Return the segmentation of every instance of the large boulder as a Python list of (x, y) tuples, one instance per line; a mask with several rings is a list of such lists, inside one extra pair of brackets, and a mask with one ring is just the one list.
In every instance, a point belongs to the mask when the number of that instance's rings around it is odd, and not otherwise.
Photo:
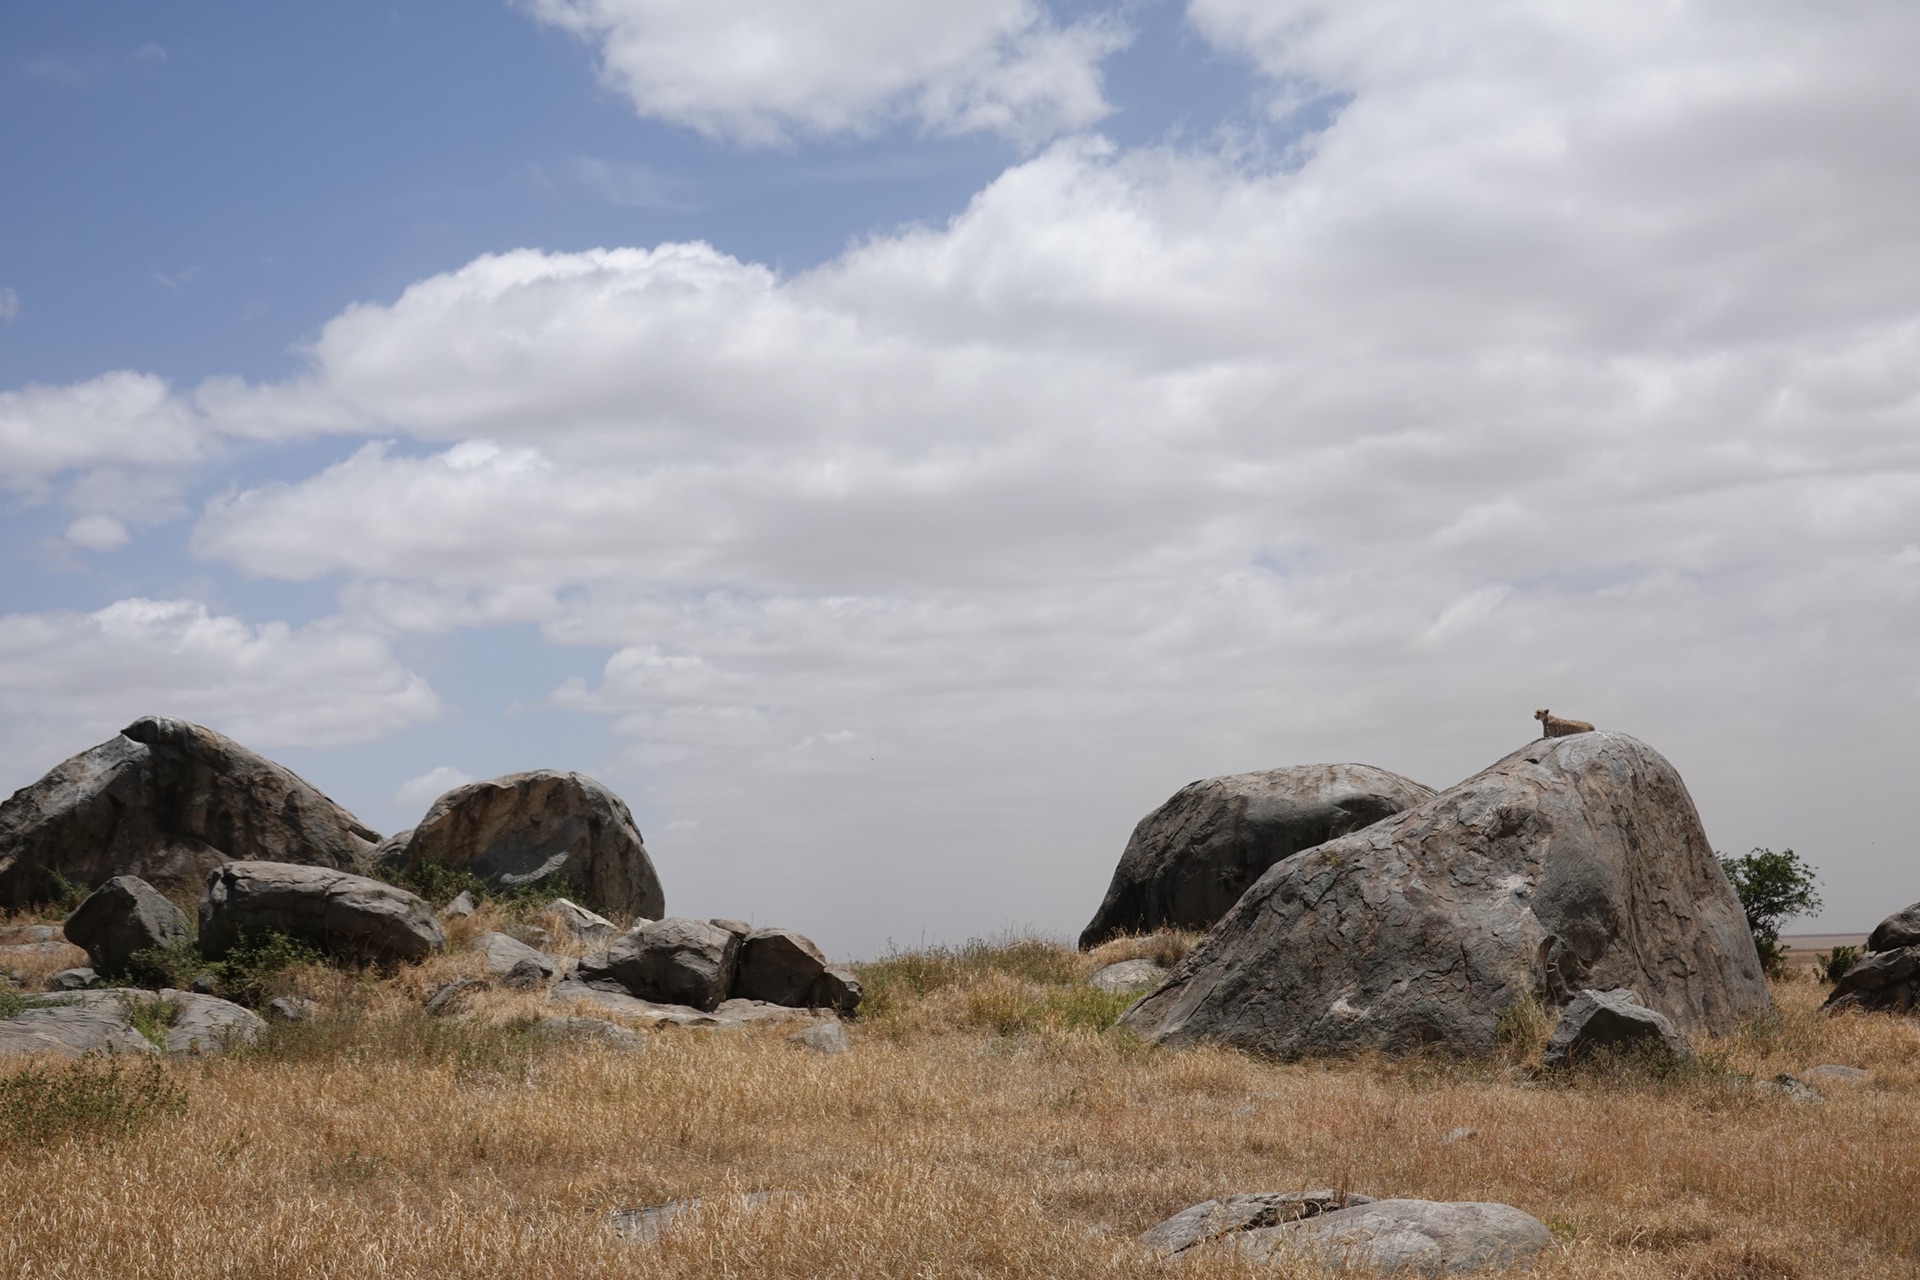
[(326, 868), (258, 861), (232, 862), (210, 874), (199, 907), (199, 950), (208, 959), (221, 959), (241, 940), (277, 932), (305, 941), (335, 959), (351, 962), (419, 961), (444, 947), (445, 939), (428, 904), (416, 895), (378, 880)]
[(175, 719), (143, 716), (107, 742), (72, 757), (0, 805), (0, 909), (57, 899), (58, 881), (91, 889), (117, 874), (134, 875), (164, 891), (193, 891), (213, 867), (230, 860), (268, 860), (340, 868), (360, 867), (380, 837), (300, 777), (211, 730)]
[(75, 1058), (87, 1053), (180, 1054), (210, 1055), (237, 1043), (251, 1043), (265, 1024), (258, 1015), (232, 1002), (207, 995), (171, 989), (154, 992), (129, 989), (105, 989), (41, 998), (0, 1023), (0, 1056), (48, 1054)]
[(1102, 903), (1079, 939), (1082, 950), (1121, 934), (1141, 934), (1164, 928), (1203, 929), (1211, 927), (1270, 866), (1297, 852), (1369, 826), (1431, 798), (1433, 789), (1382, 769), (1360, 764), (1315, 764), (1226, 776), (1192, 782), (1138, 823), (1124, 851)]
[(142, 879), (132, 876), (114, 876), (85, 899), (66, 920), (62, 929), (69, 941), (85, 948), (97, 973), (112, 975), (126, 973), (134, 954), (145, 950), (168, 948), (190, 940), (191, 926), (186, 914)]
[(750, 933), (742, 945), (732, 994), (739, 998), (797, 1007), (808, 1005), (815, 985), (828, 968), (825, 957), (810, 939), (789, 930), (763, 927)]
[(579, 982), (592, 985), (614, 985), (642, 1000), (712, 1011), (731, 996), (741, 947), (739, 935), (700, 920), (673, 918), (643, 923), (614, 940), (607, 950), (583, 958), (576, 972)]
[(1851, 1008), (1906, 1014), (1920, 999), (1920, 904), (1914, 904), (1882, 921), (1868, 937), (1868, 954), (1850, 968), (1836, 983), (1823, 1008), (1829, 1013)]
[(1771, 1015), (1772, 1003), (1741, 905), (1717, 862), (1680, 776), (1658, 752), (1623, 733), (1597, 732), (1535, 742), (1441, 794), (1374, 826), (1294, 855), (1270, 868), (1160, 986), (1122, 1016), (1125, 1023), (1150, 1040), (1174, 1043), (1212, 1040), (1286, 1058), (1372, 1047), (1397, 1052), (1432, 1044), (1463, 1053), (1496, 1047), (1501, 1015), (1529, 998), (1556, 1012), (1584, 988), (1630, 988), (1684, 1032), (1725, 1033), (1745, 1015)]
[(432, 863), (464, 869), (496, 889), (545, 884), (570, 887), (592, 910), (657, 920), (664, 914), (665, 899), (659, 880), (627, 805), (603, 785), (579, 773), (539, 770), (466, 784), (439, 797), (416, 826), (401, 855), (409, 869)]
[(1496, 1203), (1391, 1199), (1355, 1206), (1241, 1234), (1234, 1240), (1241, 1255), (1258, 1263), (1310, 1258), (1340, 1269), (1360, 1268), (1369, 1274), (1412, 1274), (1431, 1276), (1521, 1269), (1552, 1242), (1551, 1232), (1541, 1221), (1514, 1207)]

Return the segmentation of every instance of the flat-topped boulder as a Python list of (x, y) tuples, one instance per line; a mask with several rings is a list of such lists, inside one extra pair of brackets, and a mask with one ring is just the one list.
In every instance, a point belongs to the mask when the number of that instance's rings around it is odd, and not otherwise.
[(1717, 861), (1678, 771), (1651, 747), (1622, 733), (1596, 732), (1533, 742), (1466, 781), (1376, 825), (1291, 856), (1269, 869), (1159, 987), (1122, 1016), (1124, 1022), (1149, 1040), (1173, 1044), (1211, 1040), (1285, 1058), (1375, 1048), (1397, 1053), (1429, 1045), (1471, 1054), (1496, 1048), (1501, 1014), (1530, 998), (1557, 1013), (1582, 990), (1630, 988), (1683, 1032), (1725, 1034), (1745, 1015), (1771, 1015), (1772, 1004), (1742, 908)]
[(1242, 1256), (1257, 1262), (1316, 1261), (1341, 1269), (1358, 1268), (1370, 1274), (1435, 1276), (1509, 1271), (1524, 1267), (1553, 1241), (1549, 1230), (1540, 1220), (1512, 1206), (1486, 1202), (1443, 1202), (1390, 1198), (1238, 1234), (1233, 1243)]
[(210, 874), (199, 907), (199, 950), (207, 959), (220, 959), (241, 941), (277, 932), (307, 942), (332, 958), (351, 963), (385, 963), (422, 960), (445, 946), (445, 939), (428, 903), (410, 892), (370, 878), (321, 867), (254, 861), (229, 863)]
[(1383, 769), (1361, 764), (1310, 764), (1211, 778), (1190, 783), (1136, 825), (1102, 902), (1078, 941), (1083, 950), (1121, 934), (1146, 934), (1163, 928), (1204, 929), (1211, 927), (1270, 866), (1297, 852), (1366, 827), (1431, 798), (1433, 789)]
[(604, 785), (580, 773), (543, 770), (506, 775), (453, 788), (435, 801), (402, 848), (383, 855), (412, 869), (428, 862), (465, 870), (493, 888), (509, 889), (532, 885), (566, 886), (594, 911), (655, 920), (664, 915), (665, 901), (659, 879), (627, 805)]
[(347, 869), (362, 867), (381, 837), (294, 773), (212, 730), (180, 720), (148, 716), (135, 721), (114, 738), (65, 761), (0, 805), (0, 909), (58, 899), (58, 882), (93, 889), (115, 875), (135, 875), (163, 892), (194, 891), (214, 867), (231, 860), (265, 860)]
[[(237, 1004), (209, 995), (171, 989), (155, 992), (123, 988), (110, 988), (34, 998), (30, 1006), (0, 1022), (0, 1055), (49, 1055), (74, 1058), (89, 1053), (210, 1055), (238, 1043), (251, 1043), (265, 1024), (259, 1016)], [(137, 1027), (136, 1020), (149, 1028), (151, 1038)]]

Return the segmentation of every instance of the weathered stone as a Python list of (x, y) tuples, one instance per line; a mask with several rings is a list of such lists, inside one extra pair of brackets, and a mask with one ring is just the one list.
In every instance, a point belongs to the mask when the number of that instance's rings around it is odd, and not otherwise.
[(788, 1042), (821, 1054), (830, 1056), (847, 1052), (853, 1047), (843, 1025), (837, 1020), (814, 1023), (786, 1036)]
[(76, 967), (60, 971), (49, 978), (46, 984), (49, 990), (57, 992), (70, 992), (88, 989), (96, 985), (100, 978), (95, 970), (89, 967)]
[(432, 1016), (439, 1016), (452, 1012), (455, 1006), (470, 994), (488, 989), (489, 983), (483, 979), (469, 977), (456, 979), (445, 984), (429, 996), (424, 1005), (425, 1012)]
[[(76, 1057), (89, 1052), (149, 1054), (163, 1050), (170, 1054), (215, 1054), (234, 1044), (252, 1042), (263, 1024), (257, 1015), (233, 1003), (213, 997), (168, 988), (156, 993), (134, 989), (114, 988), (46, 998), (44, 1003), (0, 1022), (0, 1054), (47, 1053)], [(170, 1021), (149, 1015), (148, 1021), (163, 1023), (162, 1044), (156, 1045), (135, 1029), (133, 1013), (145, 1009), (172, 1014)]]
[(1332, 1189), (1285, 1193), (1269, 1192), (1242, 1193), (1193, 1205), (1138, 1236), (1138, 1243), (1156, 1256), (1170, 1257), (1193, 1247), (1234, 1233), (1260, 1229), (1374, 1202), (1371, 1197)]
[(565, 1016), (542, 1017), (535, 1025), (539, 1033), (553, 1038), (597, 1043), (609, 1048), (624, 1051), (638, 1051), (650, 1048), (653, 1043), (646, 1035), (600, 1018)]
[(1825, 1094), (1790, 1073), (1781, 1072), (1770, 1081), (1761, 1082), (1763, 1090), (1802, 1104), (1819, 1104), (1825, 1102)]
[(112, 877), (80, 903), (64, 924), (65, 937), (86, 949), (95, 971), (116, 976), (127, 972), (133, 955), (144, 950), (169, 948), (189, 941), (192, 930), (186, 914), (139, 877), (125, 875)]
[(319, 1007), (312, 999), (295, 996), (282, 996), (271, 999), (265, 1007), (266, 1017), (271, 1021), (288, 1024), (309, 1022), (317, 1015)]
[(636, 997), (660, 1003), (686, 1005), (709, 1012), (731, 995), (740, 948), (738, 936), (698, 920), (671, 918), (645, 923), (620, 936), (605, 951), (583, 958), (577, 973), (583, 982), (614, 982)]
[(439, 797), (415, 829), (404, 854), (410, 869), (429, 862), (464, 869), (492, 887), (509, 888), (538, 884), (571, 885), (593, 910), (654, 919), (664, 914), (664, 897), (654, 868), (626, 804), (601, 784), (581, 774), (540, 770), (466, 784)]
[(56, 899), (56, 879), (93, 889), (115, 875), (133, 875), (164, 891), (194, 890), (214, 867), (229, 860), (268, 860), (340, 868), (361, 868), (380, 836), (296, 775), (213, 731), (178, 720), (144, 716), (112, 740), (69, 759), (0, 805), (0, 909)]
[(1118, 995), (1147, 990), (1157, 986), (1169, 976), (1170, 970), (1147, 959), (1133, 959), (1107, 966), (1096, 973), (1088, 981), (1088, 985), (1107, 994)]
[(841, 966), (829, 965), (816, 980), (805, 1002), (811, 1008), (830, 1009), (843, 1014), (851, 1014), (856, 1011), (863, 997), (863, 987), (851, 969)]
[(1642, 1005), (1633, 990), (1621, 989), (1604, 992), (1584, 989), (1567, 1007), (1549, 1038), (1541, 1063), (1550, 1069), (1568, 1065), (1604, 1051), (1683, 1062), (1693, 1060), (1692, 1047), (1665, 1016)]
[(64, 938), (59, 926), (45, 925), (18, 925), (0, 927), (0, 947), (10, 947), (58, 942)]
[(554, 900), (549, 909), (564, 930), (573, 937), (587, 943), (605, 945), (619, 932), (616, 926), (608, 919), (565, 898)]
[(438, 914), (442, 919), (460, 919), (474, 914), (476, 905), (470, 892), (463, 890), (450, 901)]
[(1164, 928), (1203, 929), (1211, 927), (1269, 867), (1299, 851), (1364, 828), (1431, 798), (1432, 789), (1384, 770), (1356, 763), (1295, 766), (1197, 781), (1185, 787), (1138, 823), (1115, 871), (1104, 900), (1079, 939), (1084, 950), (1120, 934), (1147, 933)]
[(1871, 953), (1890, 951), (1920, 945), (1920, 903), (1916, 903), (1886, 918), (1870, 934), (1867, 941), (1867, 950)]
[(827, 968), (825, 957), (810, 939), (789, 930), (766, 928), (752, 931), (742, 944), (732, 995), (742, 998), (792, 1006), (808, 1006), (813, 988)]
[(251, 861), (230, 863), (211, 874), (199, 906), (199, 950), (209, 959), (221, 959), (242, 939), (278, 932), (307, 942), (333, 958), (349, 962), (419, 961), (444, 947), (444, 937), (427, 903), (416, 895), (380, 881), (327, 868)]
[(754, 932), (754, 926), (747, 922), (729, 918), (711, 918), (708, 923), (737, 935), (744, 941), (748, 936)]
[(1911, 1009), (1920, 995), (1920, 944), (1875, 952), (1863, 958), (1839, 978), (1822, 1007), (1825, 1012), (1834, 1013), (1850, 1008), (1903, 1014)]
[(1495, 1049), (1501, 1015), (1527, 998), (1559, 1010), (1582, 988), (1630, 988), (1682, 1030), (1721, 1034), (1749, 1015), (1771, 1015), (1772, 1005), (1744, 913), (1709, 844), (1683, 783), (1666, 759), (1630, 736), (1603, 731), (1535, 742), (1449, 790), (1374, 826), (1294, 855), (1270, 868), (1160, 986), (1122, 1016), (1125, 1023), (1150, 1040), (1173, 1043), (1213, 1040), (1283, 1057), (1373, 1048), (1397, 1052), (1431, 1044), (1466, 1053)]
[(502, 933), (491, 932), (476, 938), (474, 946), (483, 954), (486, 973), (508, 987), (530, 987), (543, 986), (558, 976), (558, 966), (552, 958)]
[(1373, 1269), (1383, 1274), (1410, 1273), (1428, 1276), (1514, 1269), (1526, 1265), (1552, 1241), (1546, 1225), (1522, 1211), (1504, 1204), (1394, 1199), (1378, 1201), (1239, 1235), (1235, 1246), (1249, 1259), (1266, 1262), (1302, 1256), (1342, 1268)]
[(650, 1001), (629, 994), (623, 987), (611, 982), (588, 983), (571, 977), (552, 988), (549, 999), (566, 1008), (583, 1004), (651, 1026), (673, 1026), (692, 1029), (729, 1030), (752, 1026), (806, 1021), (813, 1016), (808, 1010), (741, 999), (728, 999), (709, 1012), (686, 1005)]

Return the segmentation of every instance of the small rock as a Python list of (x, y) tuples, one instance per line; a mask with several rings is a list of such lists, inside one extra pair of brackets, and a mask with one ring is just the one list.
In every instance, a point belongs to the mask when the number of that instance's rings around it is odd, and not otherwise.
[(540, 1019), (536, 1026), (537, 1032), (556, 1038), (593, 1041), (614, 1049), (632, 1051), (648, 1049), (653, 1043), (646, 1035), (599, 1018), (560, 1016), (549, 1016)]
[(709, 1012), (687, 1005), (656, 1002), (633, 996), (615, 982), (585, 982), (573, 978), (554, 986), (548, 998), (565, 1007), (582, 1001), (627, 1018), (653, 1026), (668, 1025), (690, 1029), (731, 1030), (750, 1026), (798, 1022), (811, 1018), (808, 1010), (738, 999), (726, 1000)]
[(1604, 992), (1584, 989), (1566, 1008), (1550, 1037), (1542, 1058), (1543, 1067), (1559, 1068), (1603, 1049), (1646, 1054), (1680, 1062), (1692, 1061), (1692, 1047), (1665, 1016), (1642, 1005), (1634, 992), (1625, 988)]
[(471, 916), (476, 911), (476, 905), (470, 892), (463, 890), (438, 913), (443, 919), (457, 919)]
[(1810, 1069), (1807, 1074), (1814, 1079), (1832, 1083), (1863, 1084), (1871, 1083), (1873, 1073), (1855, 1067), (1833, 1064), (1823, 1064)]
[(1235, 1247), (1247, 1258), (1263, 1262), (1304, 1255), (1341, 1268), (1357, 1267), (1385, 1273), (1416, 1272), (1424, 1276), (1522, 1268), (1552, 1241), (1546, 1225), (1520, 1210), (1504, 1204), (1393, 1199), (1378, 1201), (1239, 1235)]
[(1373, 1202), (1371, 1197), (1330, 1189), (1286, 1193), (1268, 1192), (1243, 1193), (1191, 1206), (1138, 1236), (1138, 1243), (1157, 1256), (1170, 1257), (1192, 1247), (1234, 1233), (1270, 1227)]
[(425, 1003), (425, 1010), (429, 1015), (438, 1016), (450, 1012), (454, 1005), (469, 993), (479, 990), (486, 990), (489, 984), (485, 980), (476, 978), (460, 978), (446, 984), (431, 995)]
[(1818, 1090), (1789, 1073), (1782, 1072), (1765, 1086), (1770, 1091), (1804, 1104), (1818, 1104), (1825, 1102), (1825, 1096)]
[[(696, 1197), (651, 1206), (610, 1211), (608, 1220), (616, 1235), (632, 1243), (651, 1243), (669, 1223), (700, 1208), (707, 1201)], [(777, 1193), (759, 1191), (742, 1194), (735, 1202), (742, 1212), (752, 1212), (762, 1207), (774, 1198)]]
[(1088, 985), (1107, 994), (1120, 995), (1157, 987), (1169, 975), (1170, 970), (1147, 959), (1142, 958), (1120, 962), (1101, 969), (1088, 980)]
[(78, 967), (61, 971), (49, 978), (46, 985), (50, 991), (67, 992), (83, 990), (94, 986), (98, 980), (98, 975), (94, 969), (85, 967)]
[(552, 958), (503, 933), (491, 932), (476, 938), (475, 947), (483, 953), (487, 975), (499, 979), (506, 987), (527, 988), (543, 986), (558, 976), (558, 967)]
[(618, 931), (612, 921), (565, 898), (559, 898), (551, 904), (550, 909), (564, 929), (574, 937), (588, 943), (604, 945), (612, 939)]
[(196, 994), (213, 995), (218, 995), (220, 988), (220, 983), (218, 977), (210, 971), (203, 970), (195, 975), (188, 983), (187, 990)]
[(270, 1000), (265, 1007), (266, 1016), (271, 1021), (290, 1024), (312, 1021), (318, 1011), (318, 1005), (313, 1000), (295, 996), (282, 996)]
[(786, 1036), (788, 1042), (825, 1055), (835, 1055), (846, 1052), (852, 1048), (852, 1043), (841, 1023), (836, 1020), (816, 1023)]
[(1442, 1137), (1441, 1141), (1445, 1144), (1451, 1144), (1474, 1138), (1477, 1132), (1473, 1127), (1462, 1126), (1451, 1130)]
[(708, 923), (734, 934), (744, 940), (754, 932), (754, 926), (747, 922), (729, 918), (711, 918)]

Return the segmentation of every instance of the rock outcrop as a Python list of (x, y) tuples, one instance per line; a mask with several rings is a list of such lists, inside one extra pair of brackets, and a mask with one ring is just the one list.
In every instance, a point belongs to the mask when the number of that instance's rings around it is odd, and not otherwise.
[(220, 959), (242, 939), (280, 932), (307, 942), (334, 959), (352, 963), (385, 963), (422, 960), (446, 944), (430, 906), (416, 895), (378, 880), (326, 868), (257, 861), (229, 863), (210, 874), (199, 907), (199, 950), (207, 959)]
[(187, 915), (142, 879), (132, 876), (114, 876), (85, 899), (69, 916), (62, 927), (67, 939), (86, 950), (94, 968), (99, 974), (116, 975), (126, 973), (134, 956), (141, 951), (171, 947), (189, 941), (192, 931)]
[[(74, 1058), (90, 1052), (145, 1054), (214, 1054), (236, 1043), (251, 1043), (265, 1024), (259, 1016), (236, 1004), (212, 996), (170, 989), (153, 992), (130, 989), (105, 989), (48, 997), (0, 1022), (0, 1056), (40, 1053)], [(140, 1021), (153, 1030), (153, 1040), (136, 1028), (135, 1013), (145, 1014)]]
[(753, 930), (736, 921), (673, 919), (643, 921), (613, 940), (605, 950), (588, 955), (554, 993), (556, 999), (592, 999), (601, 1003), (634, 1002), (631, 1012), (652, 1018), (657, 1009), (681, 1009), (683, 1025), (718, 1025), (710, 1015), (734, 1005), (737, 1017), (748, 1009), (826, 1009), (852, 1014), (862, 998), (861, 984), (849, 968), (827, 964), (818, 947), (802, 935), (778, 928)]
[(1604, 992), (1584, 989), (1566, 1008), (1549, 1039), (1542, 1056), (1542, 1065), (1549, 1068), (1566, 1066), (1601, 1053), (1621, 1054), (1678, 1063), (1693, 1060), (1692, 1046), (1663, 1015), (1642, 1005), (1634, 991), (1624, 989)]
[(569, 885), (593, 911), (658, 920), (666, 906), (660, 882), (627, 806), (605, 786), (579, 773), (540, 770), (466, 784), (437, 798), (397, 856), (410, 869), (429, 862), (464, 869), (496, 889), (542, 884)]
[(346, 869), (362, 867), (380, 836), (298, 776), (211, 730), (179, 720), (143, 716), (111, 740), (67, 760), (0, 805), (0, 909), (55, 899), (57, 881), (93, 889), (115, 875), (134, 875), (163, 891), (194, 890), (213, 867), (230, 860), (268, 860)]
[(1149, 959), (1137, 958), (1107, 966), (1094, 974), (1087, 984), (1106, 994), (1117, 995), (1148, 990), (1157, 986), (1169, 976), (1169, 970)]
[(583, 958), (576, 973), (584, 983), (611, 983), (644, 1000), (665, 1004), (684, 1005), (703, 1012), (712, 1011), (731, 995), (741, 947), (738, 935), (699, 920), (673, 918), (644, 923), (615, 939), (605, 951)]
[(1476, 1053), (1496, 1047), (1500, 1015), (1528, 997), (1557, 1012), (1584, 988), (1630, 988), (1683, 1031), (1723, 1033), (1745, 1015), (1772, 1013), (1772, 1005), (1744, 914), (1713, 853), (1679, 773), (1651, 747), (1621, 733), (1597, 732), (1535, 742), (1436, 797), (1363, 830), (1294, 855), (1271, 867), (1159, 987), (1127, 1011), (1122, 1020), (1149, 1040), (1177, 1043), (1210, 1039), (1285, 1058), (1371, 1047), (1400, 1052), (1428, 1045)]
[(1868, 953), (1838, 980), (1822, 1008), (1831, 1014), (1850, 1008), (1906, 1014), (1920, 999), (1920, 904), (1914, 904), (1882, 921), (1868, 937)]
[(1377, 1201), (1238, 1235), (1234, 1241), (1239, 1253), (1253, 1261), (1270, 1262), (1299, 1258), (1386, 1275), (1410, 1273), (1425, 1276), (1508, 1271), (1525, 1266), (1551, 1242), (1551, 1233), (1541, 1221), (1514, 1207), (1496, 1203), (1393, 1199)]
[(1296, 852), (1367, 827), (1432, 797), (1432, 789), (1382, 769), (1360, 764), (1320, 764), (1296, 766), (1208, 779), (1189, 784), (1138, 823), (1124, 851), (1102, 903), (1078, 941), (1083, 950), (1120, 934), (1141, 934), (1164, 928), (1201, 929), (1212, 927), (1268, 868)]
[(1329, 1188), (1302, 1192), (1257, 1192), (1233, 1194), (1222, 1200), (1209, 1200), (1188, 1208), (1141, 1234), (1137, 1242), (1156, 1257), (1170, 1257), (1190, 1249), (1237, 1233), (1268, 1228), (1376, 1202), (1370, 1197)]

